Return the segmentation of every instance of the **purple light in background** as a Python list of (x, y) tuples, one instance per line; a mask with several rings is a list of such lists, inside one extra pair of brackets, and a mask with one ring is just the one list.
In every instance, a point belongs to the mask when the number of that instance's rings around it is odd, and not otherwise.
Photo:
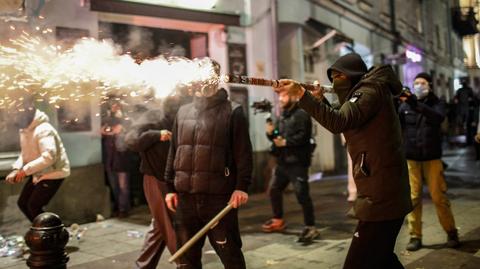
[(405, 51), (405, 55), (407, 59), (406, 63), (403, 66), (403, 81), (404, 85), (409, 87), (412, 88), (413, 86), (413, 82), (415, 77), (418, 73), (423, 72), (423, 68), (421, 64), (422, 59), (423, 61), (422, 50), (414, 46), (410, 45), (408, 45)]
[(421, 62), (422, 60), (422, 55), (419, 53), (415, 51), (411, 50), (407, 48), (405, 54), (406, 54), (406, 58), (410, 60), (415, 63), (417, 62)]
[(422, 53), (423, 54), (422, 50), (412, 45), (407, 45), (406, 47), (405, 54), (406, 58), (412, 62), (417, 63), (422, 61), (423, 59)]
[(413, 62), (407, 62), (407, 63), (403, 65), (403, 81), (404, 85), (409, 87), (410, 88), (414, 87), (413, 86), (413, 82), (417, 74), (423, 72), (423, 68), (420, 64)]

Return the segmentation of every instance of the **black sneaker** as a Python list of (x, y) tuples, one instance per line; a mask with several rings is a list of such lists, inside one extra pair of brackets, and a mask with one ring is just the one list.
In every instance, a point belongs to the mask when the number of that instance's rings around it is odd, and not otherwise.
[(297, 242), (306, 244), (310, 244), (311, 243), (320, 236), (320, 232), (314, 227), (312, 226), (308, 226), (307, 228), (306, 226), (297, 240)]
[(455, 248), (459, 247), (460, 243), (458, 235), (458, 231), (455, 229), (456, 230), (447, 233), (448, 236), (447, 239), (446, 247), (451, 248)]
[(420, 238), (411, 238), (408, 244), (407, 245), (406, 249), (409, 251), (415, 251), (419, 250), (422, 246), (422, 242)]

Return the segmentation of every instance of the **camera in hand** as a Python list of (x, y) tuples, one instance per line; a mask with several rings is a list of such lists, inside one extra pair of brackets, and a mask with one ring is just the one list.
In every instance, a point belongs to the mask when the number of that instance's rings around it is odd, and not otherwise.
[[(280, 134), (278, 128), (275, 128), (272, 133), (273, 139), (277, 138)], [(266, 119), (266, 122), (270, 124), (274, 124), (272, 118), (270, 118), (270, 117)]]
[(267, 99), (263, 99), (263, 100), (255, 102), (252, 102), (254, 103), (250, 106), (254, 109), (254, 114), (261, 113), (269, 113), (271, 112), (273, 107), (272, 103), (268, 100)]
[(412, 93), (409, 87), (404, 86), (402, 89), (402, 90), (399, 96), (400, 98), (404, 97), (402, 98), (407, 98), (411, 96), (412, 94)]

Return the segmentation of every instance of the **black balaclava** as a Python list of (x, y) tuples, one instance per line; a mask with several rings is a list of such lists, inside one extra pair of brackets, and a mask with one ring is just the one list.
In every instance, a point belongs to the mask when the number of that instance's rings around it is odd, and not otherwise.
[[(349, 53), (339, 58), (327, 71), (327, 75), (330, 81), (334, 83), (334, 89), (337, 94), (339, 98), (340, 103), (343, 104), (346, 100), (347, 96), (350, 91), (361, 79), (368, 71), (366, 65), (359, 55), (355, 53)], [(348, 79), (346, 80), (333, 81), (332, 74), (333, 70), (340, 72), (346, 75)]]

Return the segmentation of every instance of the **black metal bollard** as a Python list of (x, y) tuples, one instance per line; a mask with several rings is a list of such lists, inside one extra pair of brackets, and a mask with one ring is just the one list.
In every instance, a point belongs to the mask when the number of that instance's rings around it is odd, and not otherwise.
[(69, 258), (65, 251), (65, 247), (69, 239), (69, 234), (58, 215), (48, 212), (46, 212), (39, 215), (35, 218), (29, 231), (26, 233), (25, 238), (26, 243), (30, 249), (30, 255), (26, 262), (28, 267), (32, 269), (66, 269)]

